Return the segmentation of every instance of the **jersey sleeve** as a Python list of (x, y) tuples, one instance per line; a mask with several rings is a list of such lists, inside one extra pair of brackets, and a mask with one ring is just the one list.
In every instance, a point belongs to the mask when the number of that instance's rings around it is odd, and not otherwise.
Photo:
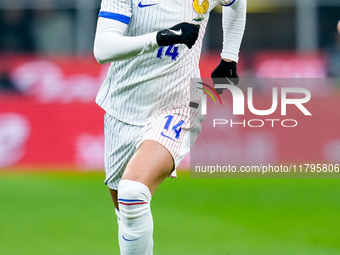
[(119, 21), (128, 25), (130, 21), (132, 14), (131, 0), (102, 0), (101, 4), (101, 8), (99, 13), (99, 17), (115, 20)]
[[(222, 16), (223, 38), (223, 47), (221, 57), (225, 59), (230, 59), (238, 63), (239, 56), (239, 52), (245, 28), (246, 20), (246, 10), (247, 0), (235, 0), (232, 5), (227, 7), (223, 6)], [(222, 1), (228, 1), (226, 0), (219, 0)]]
[(159, 48), (158, 44), (156, 39), (157, 31), (155, 32), (139, 36), (130, 37), (128, 36), (124, 36), (124, 33), (128, 25), (113, 19), (104, 19), (106, 18), (98, 18), (97, 27), (94, 45), (94, 55), (97, 60), (101, 65), (108, 62), (119, 61), (135, 57), (143, 54), (152, 52)]

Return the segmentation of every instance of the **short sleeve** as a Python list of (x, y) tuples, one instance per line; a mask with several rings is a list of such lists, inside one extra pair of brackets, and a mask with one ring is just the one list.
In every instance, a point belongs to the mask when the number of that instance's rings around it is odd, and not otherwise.
[(131, 0), (102, 0), (101, 7), (99, 14), (99, 18), (100, 17), (116, 20), (122, 22), (126, 24), (129, 24), (132, 13)]

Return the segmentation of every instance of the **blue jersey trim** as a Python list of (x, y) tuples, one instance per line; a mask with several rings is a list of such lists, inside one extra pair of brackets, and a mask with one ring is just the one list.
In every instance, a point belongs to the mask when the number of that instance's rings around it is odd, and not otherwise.
[(115, 13), (108, 12), (102, 11), (99, 12), (99, 17), (107, 18), (119, 21), (128, 25), (130, 21), (130, 17), (123, 15)]
[(232, 2), (226, 5), (222, 5), (226, 7), (227, 6), (231, 6), (233, 4), (235, 4), (233, 3), (237, 0), (233, 0)]

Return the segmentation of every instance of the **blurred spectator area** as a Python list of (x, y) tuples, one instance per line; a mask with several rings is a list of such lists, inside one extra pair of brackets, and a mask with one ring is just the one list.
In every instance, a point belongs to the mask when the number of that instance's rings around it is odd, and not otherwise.
[(25, 52), (43, 54), (85, 54), (91, 52), (95, 30), (96, 22), (100, 5), (100, 0), (77, 0), (73, 1), (63, 0), (0, 0), (0, 51), (8, 53), (18, 53)]
[[(336, 30), (336, 25), (340, 17), (340, 0), (258, 0), (248, 2), (247, 26), (241, 50), (240, 70), (243, 76), (277, 77), (340, 77), (340, 37)], [(33, 56), (85, 56), (93, 58), (92, 52), (96, 23), (101, 0), (0, 0), (0, 69), (0, 87), (13, 91), (17, 91), (15, 83), (7, 71), (14, 68), (8, 61), (11, 55), (23, 54)], [(215, 66), (219, 60), (219, 53), (222, 47), (222, 36), (221, 15), (222, 7), (219, 6), (212, 12), (204, 41), (203, 54), (201, 64), (203, 77), (208, 77), (210, 71), (209, 66)], [(306, 67), (301, 72), (300, 67)], [(203, 61), (208, 61), (206, 66)]]
[[(77, 0), (73, 1), (63, 0), (0, 0), (0, 50), (11, 52), (35, 52), (41, 54), (80, 53), (91, 53), (98, 11), (100, 7), (100, 0)], [(248, 1), (248, 14), (247, 29), (242, 47), (243, 51), (253, 51), (267, 49), (286, 49), (304, 51), (315, 50), (328, 47), (334, 41), (336, 23), (340, 18), (340, 0), (258, 0), (256, 1)], [(205, 50), (219, 50), (221, 46), (221, 7), (217, 7), (212, 15), (209, 25), (205, 42)]]

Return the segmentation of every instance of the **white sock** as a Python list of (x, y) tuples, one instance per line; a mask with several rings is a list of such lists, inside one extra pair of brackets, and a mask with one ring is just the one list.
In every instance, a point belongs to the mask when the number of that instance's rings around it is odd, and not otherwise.
[(120, 180), (118, 187), (118, 194), (119, 212), (117, 213), (119, 224), (118, 222), (119, 230), (119, 242), (121, 253), (121, 255), (153, 255), (153, 222), (150, 207), (151, 195), (147, 186), (139, 182), (128, 180)]

